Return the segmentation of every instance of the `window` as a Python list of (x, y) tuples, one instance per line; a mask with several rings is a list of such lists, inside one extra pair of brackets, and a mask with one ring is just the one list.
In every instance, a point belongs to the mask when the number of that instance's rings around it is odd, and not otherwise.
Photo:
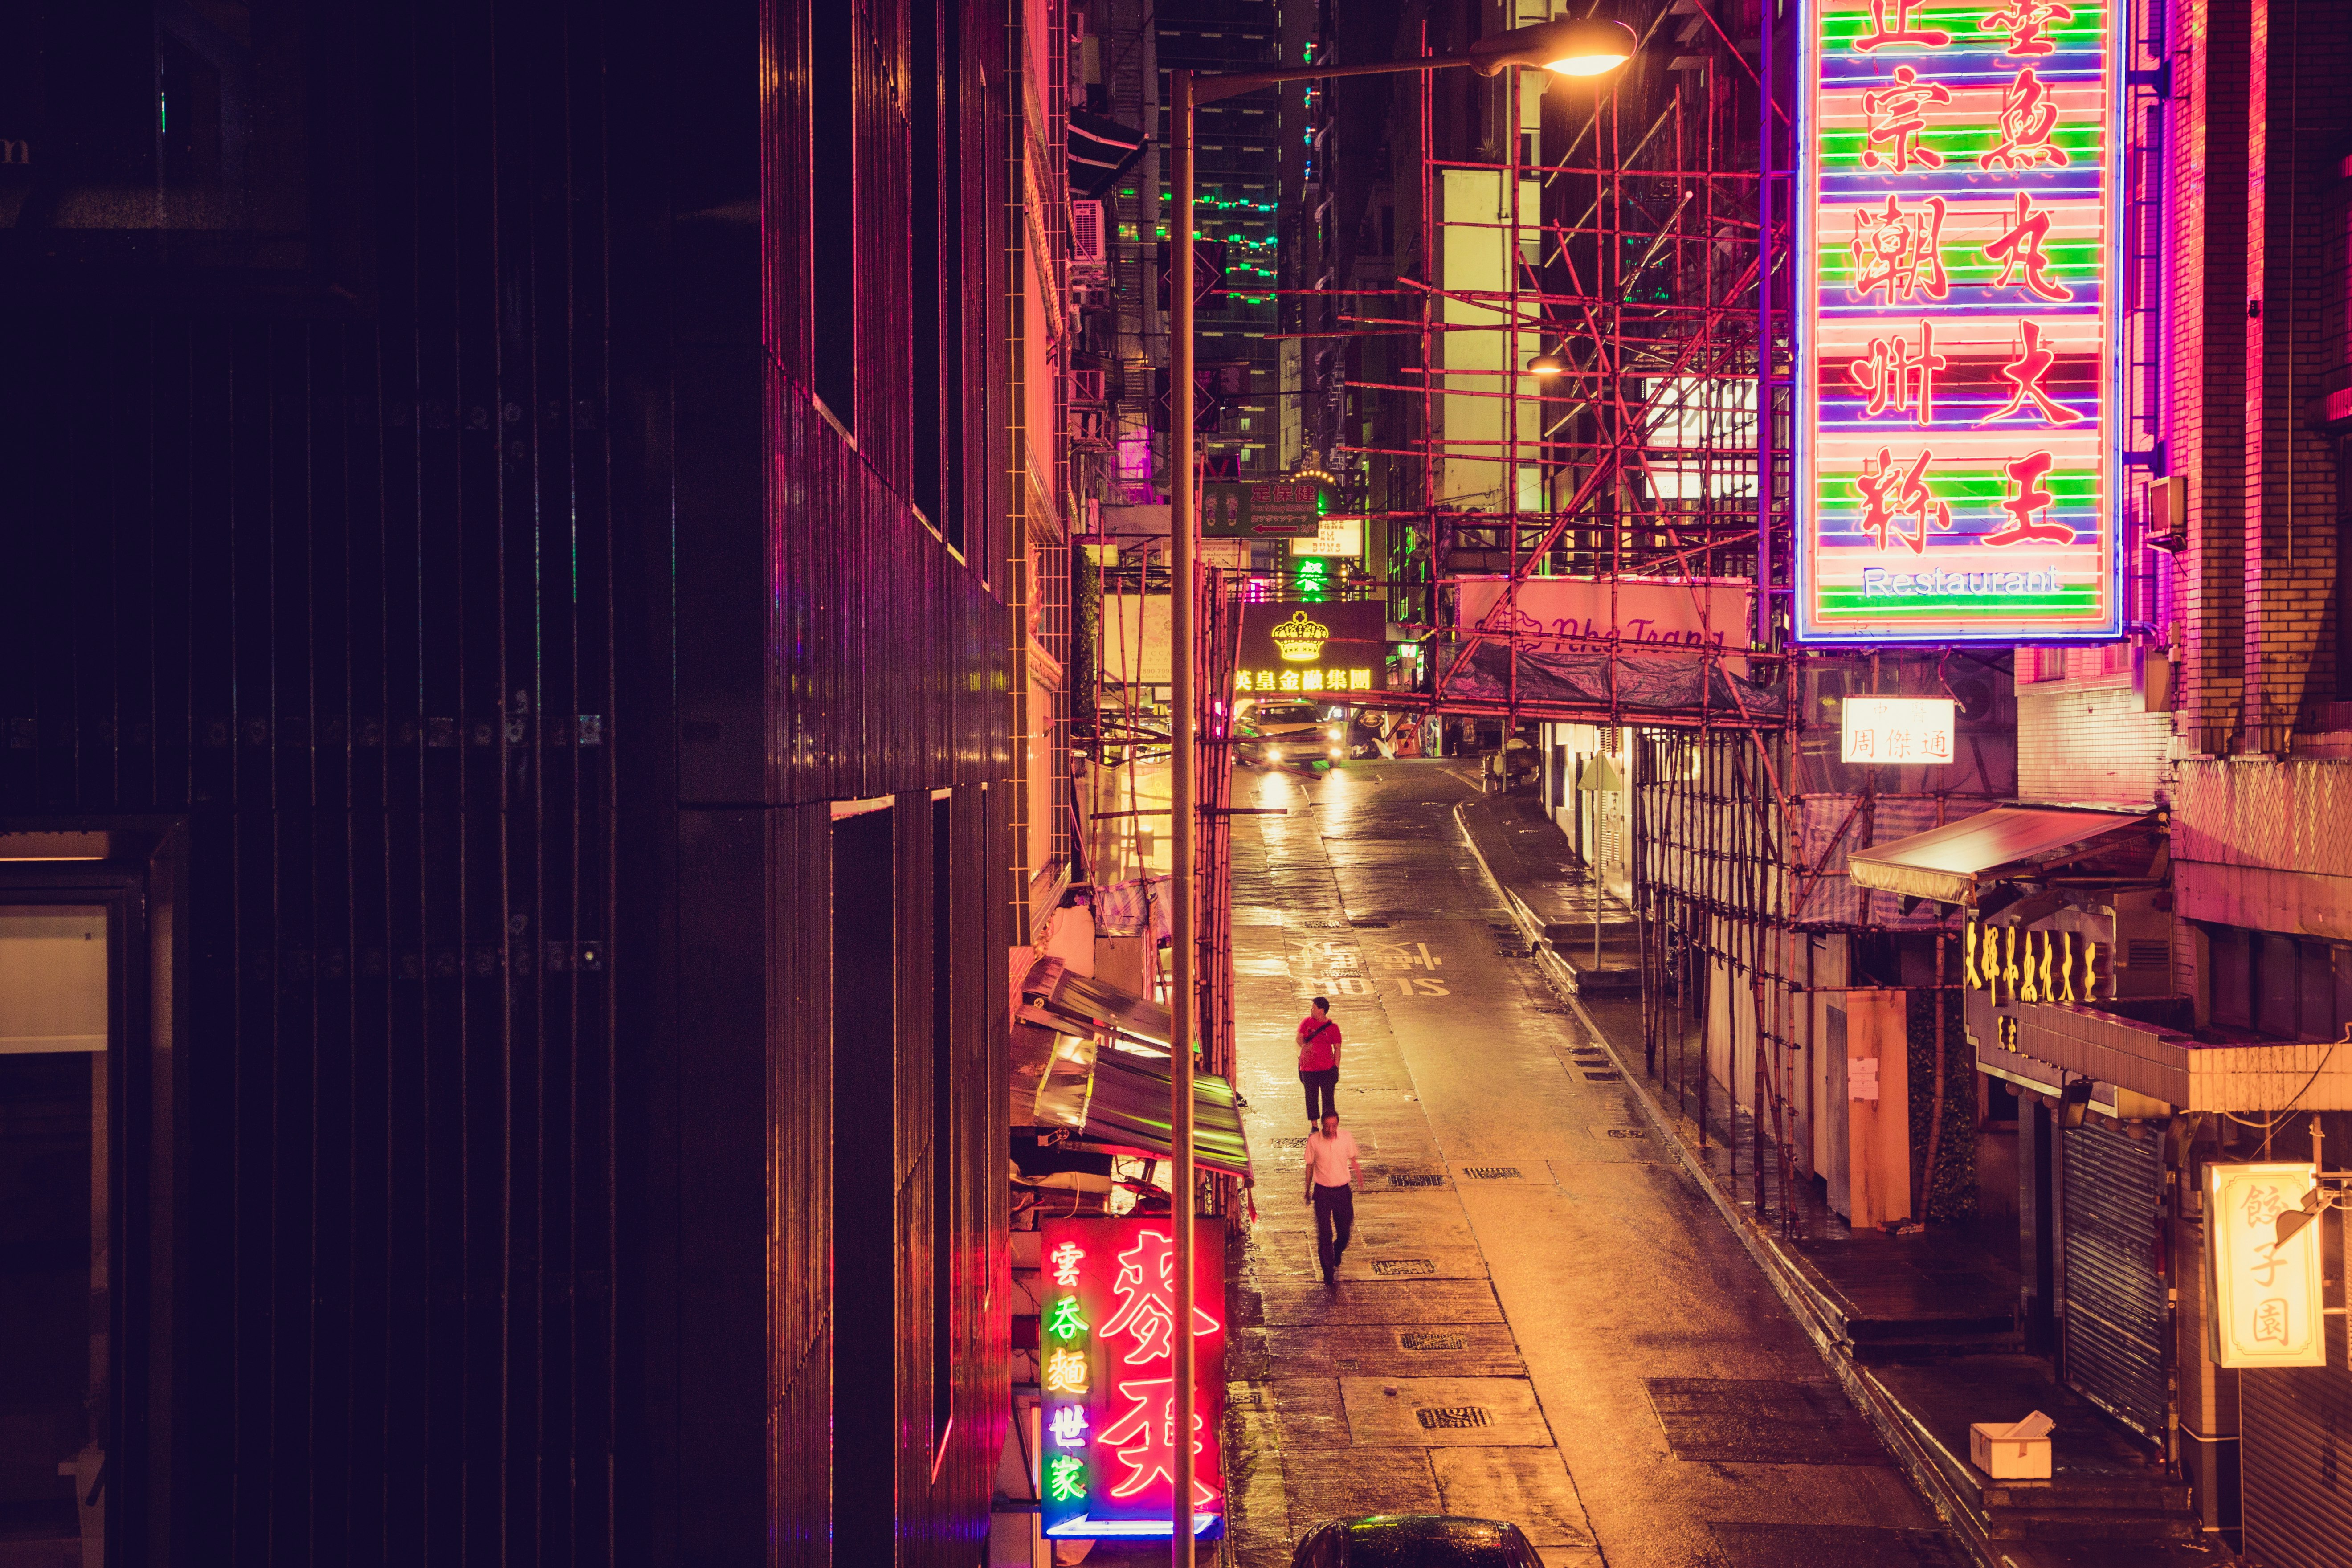
[(897, 1049), (895, 811), (885, 809), (840, 819), (833, 827), (834, 952), (832, 1173), (834, 1460), (837, 1562), (890, 1562), (895, 1526), (890, 1507), (857, 1507), (851, 1500), (893, 1497), (897, 1445), (895, 1268)]
[(950, 0), (923, 0), (912, 16), (910, 57), (912, 244), (910, 296), (914, 362), (913, 500), (948, 543), (960, 551), (965, 548), (961, 500), (963, 443), (959, 412), (963, 405), (963, 191), (962, 139), (957, 117), (962, 96), (961, 6)]
[(11, 1549), (30, 1563), (42, 1543), (56, 1542), (42, 1562), (81, 1562), (81, 1542), (104, 1507), (104, 1493), (90, 1497), (106, 1454), (111, 1359), (110, 1315), (110, 913), (104, 906), (0, 905), (0, 1312), (9, 1325), (0, 1374), (0, 1510)]
[(846, 433), (856, 434), (857, 282), (857, 150), (855, 124), (861, 62), (857, 47), (858, 7), (845, 1), (811, 6), (811, 69), (812, 161), (809, 219), (812, 249), (811, 389)]

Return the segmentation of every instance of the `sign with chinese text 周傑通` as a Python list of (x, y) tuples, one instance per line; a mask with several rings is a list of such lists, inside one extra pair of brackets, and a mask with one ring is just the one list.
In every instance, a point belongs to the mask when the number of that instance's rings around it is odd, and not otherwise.
[(2205, 1205), (2212, 1298), (2208, 1318), (2214, 1362), (2222, 1367), (2287, 1367), (2326, 1365), (2319, 1224), (2306, 1224), (2282, 1247), (2275, 1238), (2279, 1215), (2297, 1210), (2315, 1182), (2310, 1163), (2209, 1164), (2206, 1175)]
[(2118, 353), (2124, 22), (2117, 0), (1807, 0), (1800, 86), (1796, 430), (1797, 633), (1802, 640), (1862, 642), (2096, 639), (2120, 637), (2118, 500), (2124, 406)]
[(1848, 696), (1841, 703), (1841, 761), (1849, 763), (1893, 765), (1942, 764), (1953, 762), (1957, 703), (1948, 699), (1889, 698)]
[[(1162, 1218), (1046, 1220), (1041, 1224), (1039, 1358), (1043, 1434), (1038, 1469), (1044, 1535), (1055, 1539), (1168, 1539), (1175, 1515), (1173, 1473), (1178, 1425), (1174, 1401), (1174, 1222)], [(1222, 1225), (1198, 1220), (1195, 1232), (1194, 1394), (1190, 1416), (1194, 1459), (1193, 1529), (1196, 1536), (1213, 1539), (1223, 1532), (1223, 1492), (1219, 1439), (1223, 1392), (1224, 1307)]]

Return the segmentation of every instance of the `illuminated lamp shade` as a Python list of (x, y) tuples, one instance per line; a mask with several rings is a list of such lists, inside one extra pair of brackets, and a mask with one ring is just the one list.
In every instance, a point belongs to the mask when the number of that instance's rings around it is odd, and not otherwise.
[(1598, 77), (1624, 64), (1636, 52), (1637, 39), (1631, 29), (1620, 22), (1595, 17), (1561, 19), (1511, 30), (1475, 41), (1469, 51), (1472, 68), (1483, 76), (1496, 76), (1510, 66), (1536, 67), (1570, 77)]
[(1526, 369), (1528, 374), (1541, 378), (1567, 374), (1570, 367), (1562, 356), (1550, 353), (1539, 353), (1527, 362)]

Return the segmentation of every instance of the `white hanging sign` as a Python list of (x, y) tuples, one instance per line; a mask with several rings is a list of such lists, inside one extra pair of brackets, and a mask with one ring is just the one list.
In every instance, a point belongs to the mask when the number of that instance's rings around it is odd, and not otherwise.
[(2276, 1242), (2276, 1222), (2281, 1214), (2296, 1210), (2315, 1184), (2314, 1167), (2308, 1163), (2208, 1165), (2205, 1195), (2212, 1300), (2209, 1320), (2215, 1363), (2224, 1367), (2324, 1366), (2326, 1360), (2318, 1223), (2305, 1225), (2282, 1247)]
[(1849, 697), (1843, 700), (1841, 761), (1849, 763), (1906, 765), (1950, 763), (1953, 760), (1957, 704), (1950, 699)]

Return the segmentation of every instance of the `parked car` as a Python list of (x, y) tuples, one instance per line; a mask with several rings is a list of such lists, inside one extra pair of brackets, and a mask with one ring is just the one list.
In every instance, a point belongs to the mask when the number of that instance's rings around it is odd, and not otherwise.
[(1328, 720), (1317, 703), (1301, 700), (1258, 701), (1240, 716), (1235, 731), (1235, 761), (1262, 765), (1302, 765), (1342, 754), (1344, 724)]
[(1385, 1514), (1328, 1522), (1308, 1532), (1294, 1547), (1292, 1568), (1541, 1568), (1541, 1558), (1518, 1527), (1509, 1522), (1457, 1516)]

